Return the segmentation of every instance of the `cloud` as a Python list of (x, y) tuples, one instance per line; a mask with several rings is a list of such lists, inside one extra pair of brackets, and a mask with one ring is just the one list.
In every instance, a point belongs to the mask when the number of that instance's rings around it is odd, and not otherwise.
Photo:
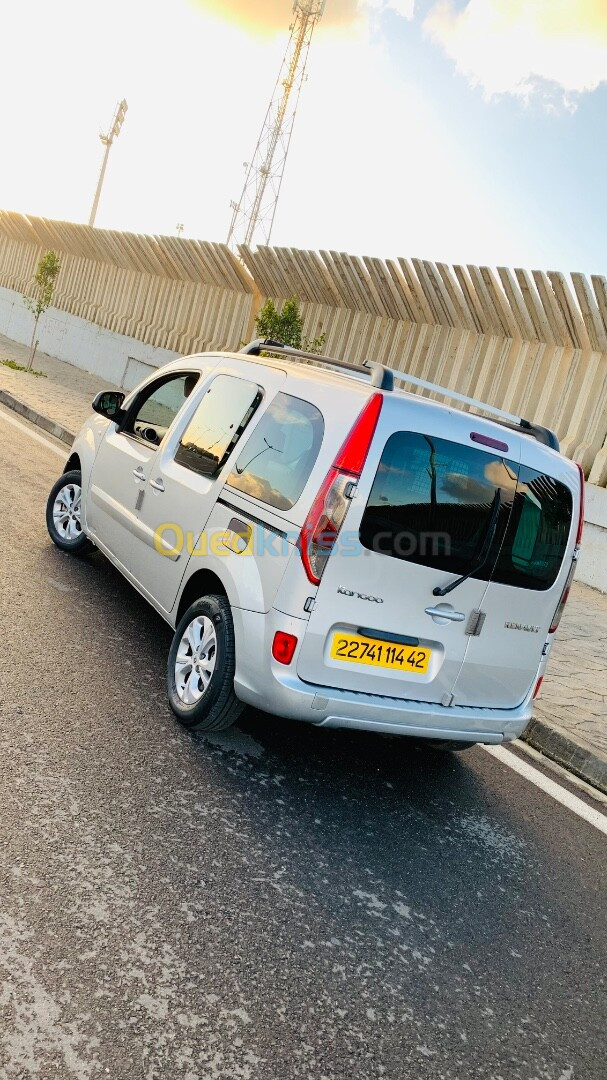
[[(240, 25), (244, 28), (265, 34), (287, 30), (292, 18), (293, 10), (292, 0), (256, 0), (253, 5), (250, 0), (192, 0), (195, 6), (223, 19)], [(354, 23), (368, 15), (370, 11), (381, 13), (390, 10), (408, 19), (412, 18), (414, 13), (415, 0), (327, 0), (326, 8), (322, 18), (323, 27), (338, 27)]]
[(468, 0), (464, 7), (456, 7), (454, 0), (439, 0), (430, 11), (424, 23), (426, 33), (439, 44), (456, 64), (457, 68), (473, 85), (482, 87), (487, 97), (508, 93), (527, 100), (536, 92), (549, 96), (549, 91), (557, 90), (562, 102), (572, 108), (576, 95), (594, 90), (607, 79), (607, 3), (603, 0)]
[(381, 12), (392, 11), (406, 19), (412, 19), (415, 13), (415, 0), (362, 0), (358, 7), (362, 9), (369, 9)]

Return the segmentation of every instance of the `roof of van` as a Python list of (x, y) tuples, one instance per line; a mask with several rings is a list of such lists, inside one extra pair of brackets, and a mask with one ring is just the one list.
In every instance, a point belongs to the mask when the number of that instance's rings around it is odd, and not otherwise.
[(443, 413), (445, 417), (466, 416), (473, 420), (475, 429), (479, 428), (501, 442), (507, 441), (510, 446), (520, 445), (522, 461), (532, 467), (546, 468), (546, 455), (560, 464), (560, 472), (566, 471), (568, 480), (572, 480), (577, 472), (576, 464), (557, 451), (538, 441), (523, 429), (513, 429), (477, 412), (469, 412), (464, 408), (444, 403), (395, 386), (393, 390), (383, 389), (373, 385), (365, 375), (345, 370), (332, 369), (306, 361), (297, 360), (293, 358), (250, 355), (241, 352), (212, 351), (180, 358), (172, 362), (171, 366), (198, 360), (201, 368), (211, 358), (261, 365), (275, 370), (282, 371), (299, 382), (313, 382), (334, 387), (342, 392), (347, 389), (357, 396), (366, 397), (379, 392), (387, 399), (413, 403), (423, 409), (429, 409)]

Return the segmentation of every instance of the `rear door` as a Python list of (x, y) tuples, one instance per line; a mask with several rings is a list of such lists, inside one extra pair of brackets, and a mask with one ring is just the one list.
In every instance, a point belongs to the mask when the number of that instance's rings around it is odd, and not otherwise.
[[(571, 466), (563, 461), (561, 480), (541, 470), (521, 465), (511, 515), (482, 605), (483, 614), (475, 636), (470, 636), (464, 662), (454, 688), (454, 704), (509, 709), (521, 705), (533, 687), (553, 616), (559, 602), (571, 564), (575, 540)], [(548, 468), (558, 472), (559, 459), (552, 459)]]
[[(450, 704), (469, 641), (468, 631), (475, 612), (480, 610), (497, 553), (495, 543), (480, 575), (462, 582), (454, 592), (439, 598), (433, 592), (467, 573), (480, 557), (490, 532), (504, 531), (510, 512), (519, 463), (506, 460), (502, 452), (471, 442), (471, 428), (483, 432), (485, 421), (445, 410), (430, 410), (402, 397), (386, 396), (375, 438), (339, 539), (324, 572), (298, 661), (298, 674), (305, 680), (327, 686), (427, 702)], [(365, 639), (355, 648), (355, 639)]]

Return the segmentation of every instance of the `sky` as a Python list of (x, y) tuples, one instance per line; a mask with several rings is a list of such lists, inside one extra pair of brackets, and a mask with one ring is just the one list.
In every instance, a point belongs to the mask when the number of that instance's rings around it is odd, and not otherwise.
[[(453, 262), (606, 273), (607, 261), (607, 0), (328, 0), (312, 48), (272, 238), (279, 245), (391, 257), (402, 256)], [(123, 130), (113, 145), (97, 220), (100, 227), (171, 235), (182, 222), (185, 236), (225, 241), (231, 219), (230, 200), (238, 200), (286, 46), (292, 5), (288, 0), (105, 0), (101, 6), (74, 0), (20, 0), (3, 9), (3, 93), (0, 105), (0, 208), (86, 223), (104, 150), (97, 135), (109, 127), (116, 103), (125, 96), (129, 107)]]

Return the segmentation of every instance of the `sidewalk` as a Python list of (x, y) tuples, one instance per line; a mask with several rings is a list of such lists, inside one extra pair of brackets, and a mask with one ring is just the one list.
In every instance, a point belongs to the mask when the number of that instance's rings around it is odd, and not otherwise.
[[(18, 409), (31, 420), (37, 422), (33, 413), (46, 418), (63, 431), (64, 436), (53, 431), (69, 445), (91, 411), (91, 403), (98, 391), (118, 389), (115, 385), (38, 351), (34, 361), (34, 369), (44, 372), (47, 377), (36, 377), (25, 372), (15, 371), (0, 363), (0, 403), (14, 407), (3, 396), (10, 395), (26, 406), (28, 411)], [(0, 360), (10, 359), (25, 367), (29, 359), (29, 348), (0, 335)], [(47, 430), (52, 430), (48, 424), (40, 424)]]
[[(527, 730), (525, 737), (530, 744), (598, 788), (607, 793), (607, 596), (581, 584), (575, 584), (553, 649), (547, 675), (536, 703), (534, 719)], [(45, 354), (37, 354), (34, 367), (46, 373), (47, 378), (37, 378), (24, 372), (17, 372), (0, 365), (0, 403), (15, 409), (48, 431), (57, 427), (68, 445), (90, 412), (91, 399), (102, 389), (117, 389), (113, 385)], [(0, 359), (9, 358), (22, 364), (27, 363), (29, 349), (0, 336)]]
[(607, 794), (607, 595), (580, 583), (574, 583), (551, 654), (546, 677), (535, 705), (534, 719), (527, 729), (526, 741)]

